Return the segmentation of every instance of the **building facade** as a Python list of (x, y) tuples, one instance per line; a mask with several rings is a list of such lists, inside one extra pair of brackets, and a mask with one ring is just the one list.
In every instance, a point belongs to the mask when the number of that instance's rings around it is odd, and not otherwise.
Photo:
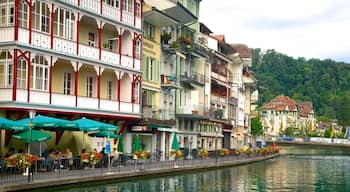
[(289, 127), (296, 128), (305, 133), (309, 132), (313, 132), (315, 128), (315, 124), (316, 120), (314, 114), (312, 104), (311, 102), (304, 102), (298, 103), (292, 99), (287, 96), (277, 96), (269, 102), (262, 107), (261, 118), (263, 126), (265, 130), (265, 135), (270, 136), (276, 136), (283, 135), (285, 129)]
[[(1, 85), (0, 103), (1, 116), (16, 120), (27, 116), (27, 110), (36, 110), (37, 113), (69, 119), (74, 119), (84, 116), (119, 125), (123, 131), (127, 123), (141, 118), (140, 102), (141, 88), (142, 12), (141, 0), (113, 0), (109, 1), (87, 0), (31, 1), (17, 0), (1, 1), (0, 7), (2, 14), (0, 26), (0, 40), (1, 48), (0, 69), (2, 74)], [(5, 131), (2, 131), (1, 146), (7, 145), (10, 139)], [(60, 134), (56, 133), (56, 144), (60, 144)]]

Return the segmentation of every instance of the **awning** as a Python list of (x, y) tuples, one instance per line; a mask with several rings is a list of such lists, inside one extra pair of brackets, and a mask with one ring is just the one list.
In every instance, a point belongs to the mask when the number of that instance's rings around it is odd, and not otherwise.
[(144, 13), (144, 21), (158, 27), (175, 25), (179, 23), (177, 20), (171, 17), (160, 11), (154, 7), (153, 6), (152, 10)]
[(166, 15), (167, 14), (178, 21), (181, 25), (189, 23), (194, 21), (198, 19), (198, 17), (191, 12), (179, 2), (176, 3), (178, 4), (174, 7), (172, 7), (170, 8), (165, 10)]
[(153, 128), (157, 129), (158, 128), (172, 128), (170, 126), (162, 125), (157, 125), (152, 124), (148, 125), (149, 128)]

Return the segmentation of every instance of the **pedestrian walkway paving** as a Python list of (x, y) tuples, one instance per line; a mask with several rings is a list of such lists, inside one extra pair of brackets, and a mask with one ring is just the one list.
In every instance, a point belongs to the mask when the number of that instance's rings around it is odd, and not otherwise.
[(157, 174), (166, 174), (194, 170), (196, 169), (211, 168), (226, 166), (233, 166), (261, 161), (279, 156), (279, 152), (274, 154), (248, 157), (237, 156), (215, 157), (199, 159), (188, 159), (173, 161), (137, 160), (131, 161), (127, 164), (108, 167), (98, 168), (79, 169), (75, 170), (61, 169), (57, 171), (45, 172), (34, 172), (30, 177), (19, 174), (9, 174), (5, 173), (0, 175), (0, 192), (5, 191), (27, 190), (37, 188), (50, 187), (54, 186), (96, 181), (109, 180), (113, 179), (117, 180), (132, 177), (143, 176)]

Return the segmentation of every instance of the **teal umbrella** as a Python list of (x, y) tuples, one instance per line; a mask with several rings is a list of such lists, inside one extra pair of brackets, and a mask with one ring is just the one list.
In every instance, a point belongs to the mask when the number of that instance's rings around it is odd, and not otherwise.
[(19, 131), (23, 131), (29, 129), (29, 126), (26, 126), (15, 121), (10, 120), (5, 118), (1, 118), (0, 116), (0, 129), (10, 130)]
[(173, 138), (173, 140), (171, 148), (173, 150), (179, 150), (179, 144), (176, 134), (176, 133), (175, 131)]
[(90, 133), (89, 136), (96, 137), (103, 137), (115, 139), (120, 137), (120, 135), (116, 134), (112, 133), (114, 132), (106, 131), (100, 131), (102, 132), (98, 132)]
[[(39, 142), (47, 140), (51, 138), (52, 137), (51, 134), (47, 133), (37, 130), (32, 130), (32, 137), (31, 142)], [(11, 136), (17, 139), (25, 141), (26, 143), (30, 143), (30, 130), (29, 130), (22, 132), (13, 135)]]
[(139, 135), (135, 135), (133, 146), (133, 153), (134, 153), (141, 150), (140, 140)]
[(123, 140), (122, 137), (119, 137), (118, 142), (118, 152), (124, 152)]
[(118, 126), (113, 125), (97, 121), (93, 120), (83, 117), (83, 118), (76, 120), (72, 121), (78, 124), (79, 128), (79, 130), (84, 131), (116, 131), (118, 130)]
[(17, 121), (18, 123), (29, 127), (30, 122), (32, 122), (32, 127), (35, 129), (42, 129), (54, 131), (61, 131), (68, 130), (77, 131), (79, 130), (78, 125), (77, 123), (70, 121), (62, 119), (51, 117), (41, 115), (37, 115), (31, 120), (28, 118)]

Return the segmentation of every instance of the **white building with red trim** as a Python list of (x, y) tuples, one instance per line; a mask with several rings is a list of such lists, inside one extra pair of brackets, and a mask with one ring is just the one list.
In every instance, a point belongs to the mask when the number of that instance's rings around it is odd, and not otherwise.
[[(142, 35), (142, 0), (59, 0), (55, 1), (47, 0), (5, 0), (0, 2), (1, 17), (0, 21), (0, 116), (16, 120), (27, 116), (27, 111), (34, 109), (37, 113), (69, 119), (74, 119), (84, 116), (119, 125), (122, 131), (127, 123), (141, 118), (140, 101)], [(1, 131), (1, 147), (7, 146), (9, 140), (8, 133)], [(60, 142), (60, 137), (56, 134), (56, 145)]]

